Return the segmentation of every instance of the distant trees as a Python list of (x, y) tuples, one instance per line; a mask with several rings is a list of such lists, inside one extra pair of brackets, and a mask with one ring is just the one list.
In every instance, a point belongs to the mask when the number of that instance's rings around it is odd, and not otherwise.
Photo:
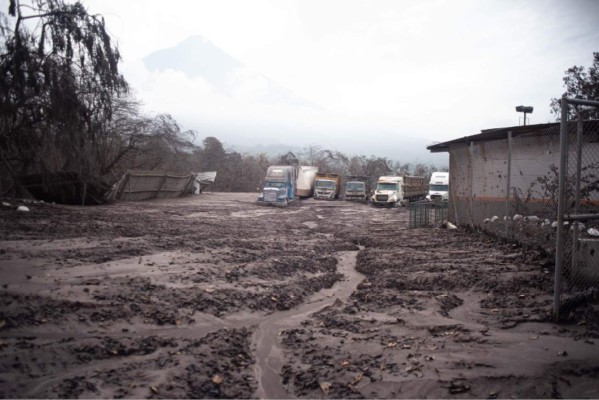
[[(574, 66), (565, 71), (566, 74), (563, 79), (566, 90), (562, 95), (571, 98), (575, 98), (589, 100), (595, 100), (599, 99), (599, 52), (593, 52), (593, 64), (586, 70), (584, 66)], [(558, 121), (561, 117), (561, 113), (560, 98), (552, 98), (550, 106), (552, 111)], [(587, 111), (587, 117), (594, 119), (599, 119), (599, 110), (595, 109)], [(568, 116), (570, 120), (576, 120), (577, 116), (575, 110), (571, 108)]]
[(433, 165), (427, 165), (420, 163), (416, 163), (413, 168), (412, 175), (419, 176), (424, 176), (428, 178), (432, 175), (433, 172), (437, 172), (439, 170)]
[[(243, 154), (226, 149), (222, 142), (214, 137), (206, 137), (203, 141), (201, 146), (194, 147), (193, 151), (182, 152), (177, 157), (186, 170), (196, 171), (217, 171), (217, 177), (212, 189), (216, 191), (233, 192), (255, 192), (261, 188), (268, 166), (288, 163), (292, 157), (288, 154), (283, 155), (251, 154)], [(427, 180), (433, 172), (438, 170), (434, 165), (402, 163), (390, 160), (384, 157), (357, 155), (349, 156), (339, 151), (324, 149), (317, 145), (310, 145), (295, 155), (301, 165), (310, 165), (317, 166), (320, 171), (335, 173), (342, 175), (357, 175), (370, 176), (373, 184), (381, 175), (406, 174), (426, 176)]]
[(310, 165), (318, 167), (321, 171), (327, 171), (332, 173), (345, 174), (348, 168), (349, 161), (348, 157), (339, 151), (324, 149), (320, 146), (316, 145), (310, 145), (302, 150), (298, 155), (301, 165)]
[(415, 175), (424, 176), (428, 179), (434, 171), (437, 171), (436, 166), (419, 163), (413, 166), (408, 163), (403, 163), (386, 158), (386, 157), (358, 155), (349, 156), (336, 150), (328, 150), (316, 145), (311, 145), (298, 154), (300, 161), (303, 165), (313, 165), (318, 167), (320, 171), (324, 171), (344, 175), (352, 175), (369, 176), (373, 184), (380, 176), (389, 175)]
[(224, 147), (220, 141), (214, 137), (208, 137), (203, 140), (203, 148), (199, 151), (200, 165), (200, 169), (204, 171), (219, 171), (226, 163), (226, 153)]
[(255, 155), (243, 155), (234, 151), (227, 151), (222, 143), (216, 137), (207, 137), (202, 141), (202, 146), (198, 146), (193, 153), (192, 171), (217, 171), (217, 177), (212, 189), (216, 191), (235, 192), (246, 192), (257, 191), (266, 173), (267, 167), (273, 163), (265, 154)]

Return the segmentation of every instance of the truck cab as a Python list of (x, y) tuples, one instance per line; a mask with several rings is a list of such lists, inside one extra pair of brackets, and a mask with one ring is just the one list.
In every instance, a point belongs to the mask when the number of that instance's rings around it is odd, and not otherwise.
[(257, 201), (268, 204), (287, 205), (295, 200), (297, 172), (296, 168), (292, 166), (270, 166), (267, 171), (261, 194), (258, 197)]
[(428, 201), (448, 201), (449, 191), (449, 172), (433, 172), (429, 184), (429, 191), (427, 197)]
[(338, 174), (324, 173), (317, 173), (315, 177), (314, 184), (314, 199), (325, 199), (332, 200), (337, 198), (339, 193), (339, 188), (340, 178)]
[(377, 185), (371, 200), (373, 205), (393, 207), (399, 205), (402, 198), (401, 187), (402, 177), (389, 176), (387, 177), (384, 176), (379, 178)]
[(347, 181), (345, 187), (345, 193), (344, 198), (348, 201), (360, 201), (364, 202), (368, 201), (369, 194), (368, 183), (368, 177), (356, 176), (348, 176)]
[(346, 191), (345, 198), (348, 200), (363, 200), (366, 196), (366, 191), (365, 187), (366, 187), (364, 182), (355, 181), (351, 181), (346, 183)]

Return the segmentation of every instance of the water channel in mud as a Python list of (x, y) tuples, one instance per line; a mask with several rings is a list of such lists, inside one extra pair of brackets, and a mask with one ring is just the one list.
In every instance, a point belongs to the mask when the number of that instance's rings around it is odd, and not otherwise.
[(256, 349), (255, 354), (256, 361), (255, 368), (258, 385), (255, 397), (259, 398), (276, 399), (290, 398), (292, 397), (281, 382), (280, 372), (284, 362), (281, 351), (277, 343), (277, 338), (281, 329), (286, 329), (300, 326), (300, 322), (309, 315), (333, 303), (337, 300), (346, 300), (365, 277), (355, 270), (357, 251), (347, 251), (338, 253), (338, 271), (346, 277), (329, 289), (325, 289), (314, 295), (303, 305), (297, 308), (283, 312), (276, 312), (270, 315), (256, 327), (252, 340), (252, 345)]

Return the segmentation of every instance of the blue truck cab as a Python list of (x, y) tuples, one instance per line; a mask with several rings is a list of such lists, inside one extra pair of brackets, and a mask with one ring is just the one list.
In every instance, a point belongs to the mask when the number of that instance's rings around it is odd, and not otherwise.
[(288, 205), (296, 199), (297, 168), (293, 166), (272, 166), (268, 167), (262, 191), (257, 200), (266, 204)]

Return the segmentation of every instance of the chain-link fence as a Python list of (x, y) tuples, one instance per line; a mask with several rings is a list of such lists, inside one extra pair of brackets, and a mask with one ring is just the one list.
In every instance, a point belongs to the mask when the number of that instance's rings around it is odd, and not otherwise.
[[(557, 196), (555, 285), (554, 294), (554, 317), (559, 320), (571, 306), (594, 296), (599, 286), (599, 120), (586, 120), (586, 108), (599, 106), (599, 102), (562, 98), (562, 106), (560, 156)], [(570, 109), (576, 105), (576, 121), (569, 121)]]
[(435, 226), (439, 226), (446, 222), (447, 222), (448, 212), (448, 201), (439, 201), (437, 202), (414, 202), (409, 204), (409, 211), (410, 215), (409, 228), (419, 228)]
[[(554, 300), (554, 317), (559, 320), (560, 310), (585, 297), (594, 296), (599, 283), (599, 120), (589, 120), (580, 107), (589, 106), (596, 107), (599, 103), (565, 99), (564, 114), (560, 123), (515, 127), (484, 131), (480, 134), (441, 145), (450, 152), (449, 220), (459, 225), (481, 228), (498, 236), (543, 249), (556, 260)], [(567, 110), (573, 103), (578, 106), (576, 117), (569, 120)]]

